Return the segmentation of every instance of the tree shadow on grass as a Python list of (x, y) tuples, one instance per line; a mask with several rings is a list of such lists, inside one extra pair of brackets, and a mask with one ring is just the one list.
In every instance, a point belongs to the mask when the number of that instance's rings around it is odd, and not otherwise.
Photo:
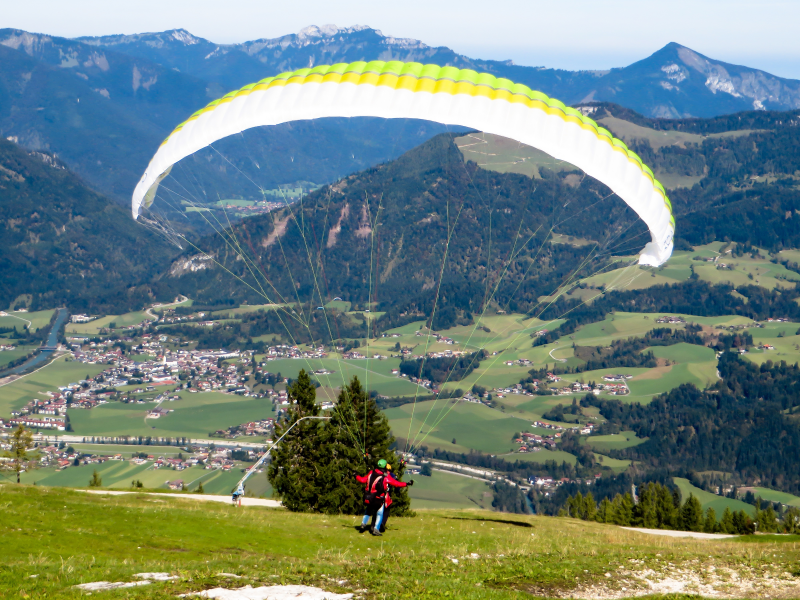
[(510, 525), (519, 527), (528, 528), (533, 528), (532, 524), (526, 522), (501, 519), (496, 519), (476, 517), (444, 517), (445, 519), (454, 520), (481, 521), (479, 522), (497, 523)]

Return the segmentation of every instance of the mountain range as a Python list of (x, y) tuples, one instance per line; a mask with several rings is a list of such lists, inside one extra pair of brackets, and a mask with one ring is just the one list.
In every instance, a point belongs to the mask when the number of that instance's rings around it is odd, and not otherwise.
[[(431, 62), (485, 71), (520, 82), (574, 105), (606, 101), (630, 108), (648, 117), (709, 117), (746, 110), (788, 110), (800, 107), (800, 83), (753, 69), (719, 62), (674, 42), (631, 66), (607, 71), (572, 71), (515, 65), (512, 61), (489, 61), (465, 57), (446, 47), (431, 47), (418, 40), (386, 36), (377, 30), (361, 26), (342, 28), (331, 26), (305, 28), (296, 34), (229, 45), (216, 44), (179, 29), (166, 32), (70, 39), (10, 29), (0, 30), (0, 134), (31, 150), (50, 151), (96, 189), (113, 199), (126, 203), (149, 158), (170, 130), (195, 110), (228, 91), (281, 71), (327, 63), (377, 59)], [(446, 129), (435, 124), (384, 122), (354, 119), (305, 124), (299, 123), (250, 132), (258, 146), (278, 149), (270, 154), (271, 172), (260, 183), (267, 187), (307, 180), (321, 184), (394, 158)], [(207, 184), (220, 180), (229, 160), (240, 168), (248, 158), (236, 144), (219, 145), (224, 158), (209, 151), (199, 157), (207, 167)], [(223, 183), (236, 195), (244, 197), (253, 189), (227, 180)]]

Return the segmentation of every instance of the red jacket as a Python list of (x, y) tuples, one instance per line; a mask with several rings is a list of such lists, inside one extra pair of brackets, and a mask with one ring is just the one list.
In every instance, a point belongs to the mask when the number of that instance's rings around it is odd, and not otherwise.
[(362, 476), (356, 476), (357, 481), (365, 485), (365, 493), (375, 493), (377, 497), (383, 499), (387, 507), (391, 505), (392, 501), (388, 493), (389, 487), (399, 487), (397, 488), (407, 487), (407, 483), (395, 479), (392, 473), (377, 468)]

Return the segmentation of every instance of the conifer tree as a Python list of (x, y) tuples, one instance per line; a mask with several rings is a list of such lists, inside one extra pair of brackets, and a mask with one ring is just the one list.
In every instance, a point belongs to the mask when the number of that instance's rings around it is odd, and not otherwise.
[(702, 531), (704, 526), (703, 512), (699, 500), (691, 494), (681, 509), (680, 514), (680, 525), (683, 530), (694, 531)]
[(718, 525), (715, 510), (711, 507), (709, 507), (706, 512), (704, 524), (703, 531), (707, 533), (716, 533), (718, 530)]
[(731, 534), (736, 533), (735, 529), (735, 525), (733, 521), (733, 514), (729, 507), (726, 506), (721, 519), (719, 528), (722, 533), (726, 533)]
[(603, 523), (613, 523), (615, 515), (614, 514), (614, 508), (610, 500), (607, 497), (602, 499), (599, 505), (597, 513), (597, 521)]
[(629, 526), (633, 524), (634, 501), (631, 495), (628, 491), (625, 495), (617, 494), (612, 502), (613, 508), (614, 523), (618, 525)]
[[(396, 477), (403, 477), (403, 468), (391, 448), (395, 440), (391, 433), (388, 421), (356, 377), (341, 389), (332, 418), (322, 426), (322, 438), (319, 451), (325, 466), (320, 477), (320, 489), (319, 510), (326, 513), (358, 514), (364, 511), (362, 485), (355, 480), (355, 473), (363, 474), (375, 466), (378, 460), (384, 459), (393, 465)], [(410, 513), (410, 502), (405, 487), (392, 491), (392, 514), (403, 515)]]
[[(285, 507), (291, 511), (299, 512), (318, 511), (319, 493), (319, 484), (321, 469), (319, 462), (320, 422), (316, 420), (306, 420), (295, 425), (273, 452), (273, 457), (267, 473), (270, 482)], [(319, 415), (319, 408), (316, 403), (316, 390), (306, 370), (301, 370), (297, 378), (288, 389), (289, 407), (287, 419), (275, 427), (275, 439), (278, 439), (303, 417)]]

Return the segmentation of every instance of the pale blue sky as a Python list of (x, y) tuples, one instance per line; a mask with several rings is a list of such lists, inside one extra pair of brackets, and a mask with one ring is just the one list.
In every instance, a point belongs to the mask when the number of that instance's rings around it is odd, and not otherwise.
[(221, 44), (293, 33), (308, 25), (369, 25), (390, 36), (417, 38), (430, 45), (444, 45), (468, 56), (491, 59), (511, 59), (519, 64), (578, 69), (601, 69), (626, 65), (648, 55), (674, 40), (710, 57), (724, 61), (759, 68), (781, 76), (800, 79), (800, 0), (604, 0), (560, 2), (553, 0), (407, 0), (392, 2), (353, 0), (81, 0), (2, 0), (0, 27), (11, 27), (69, 37), (118, 33), (134, 33), (179, 28)]

